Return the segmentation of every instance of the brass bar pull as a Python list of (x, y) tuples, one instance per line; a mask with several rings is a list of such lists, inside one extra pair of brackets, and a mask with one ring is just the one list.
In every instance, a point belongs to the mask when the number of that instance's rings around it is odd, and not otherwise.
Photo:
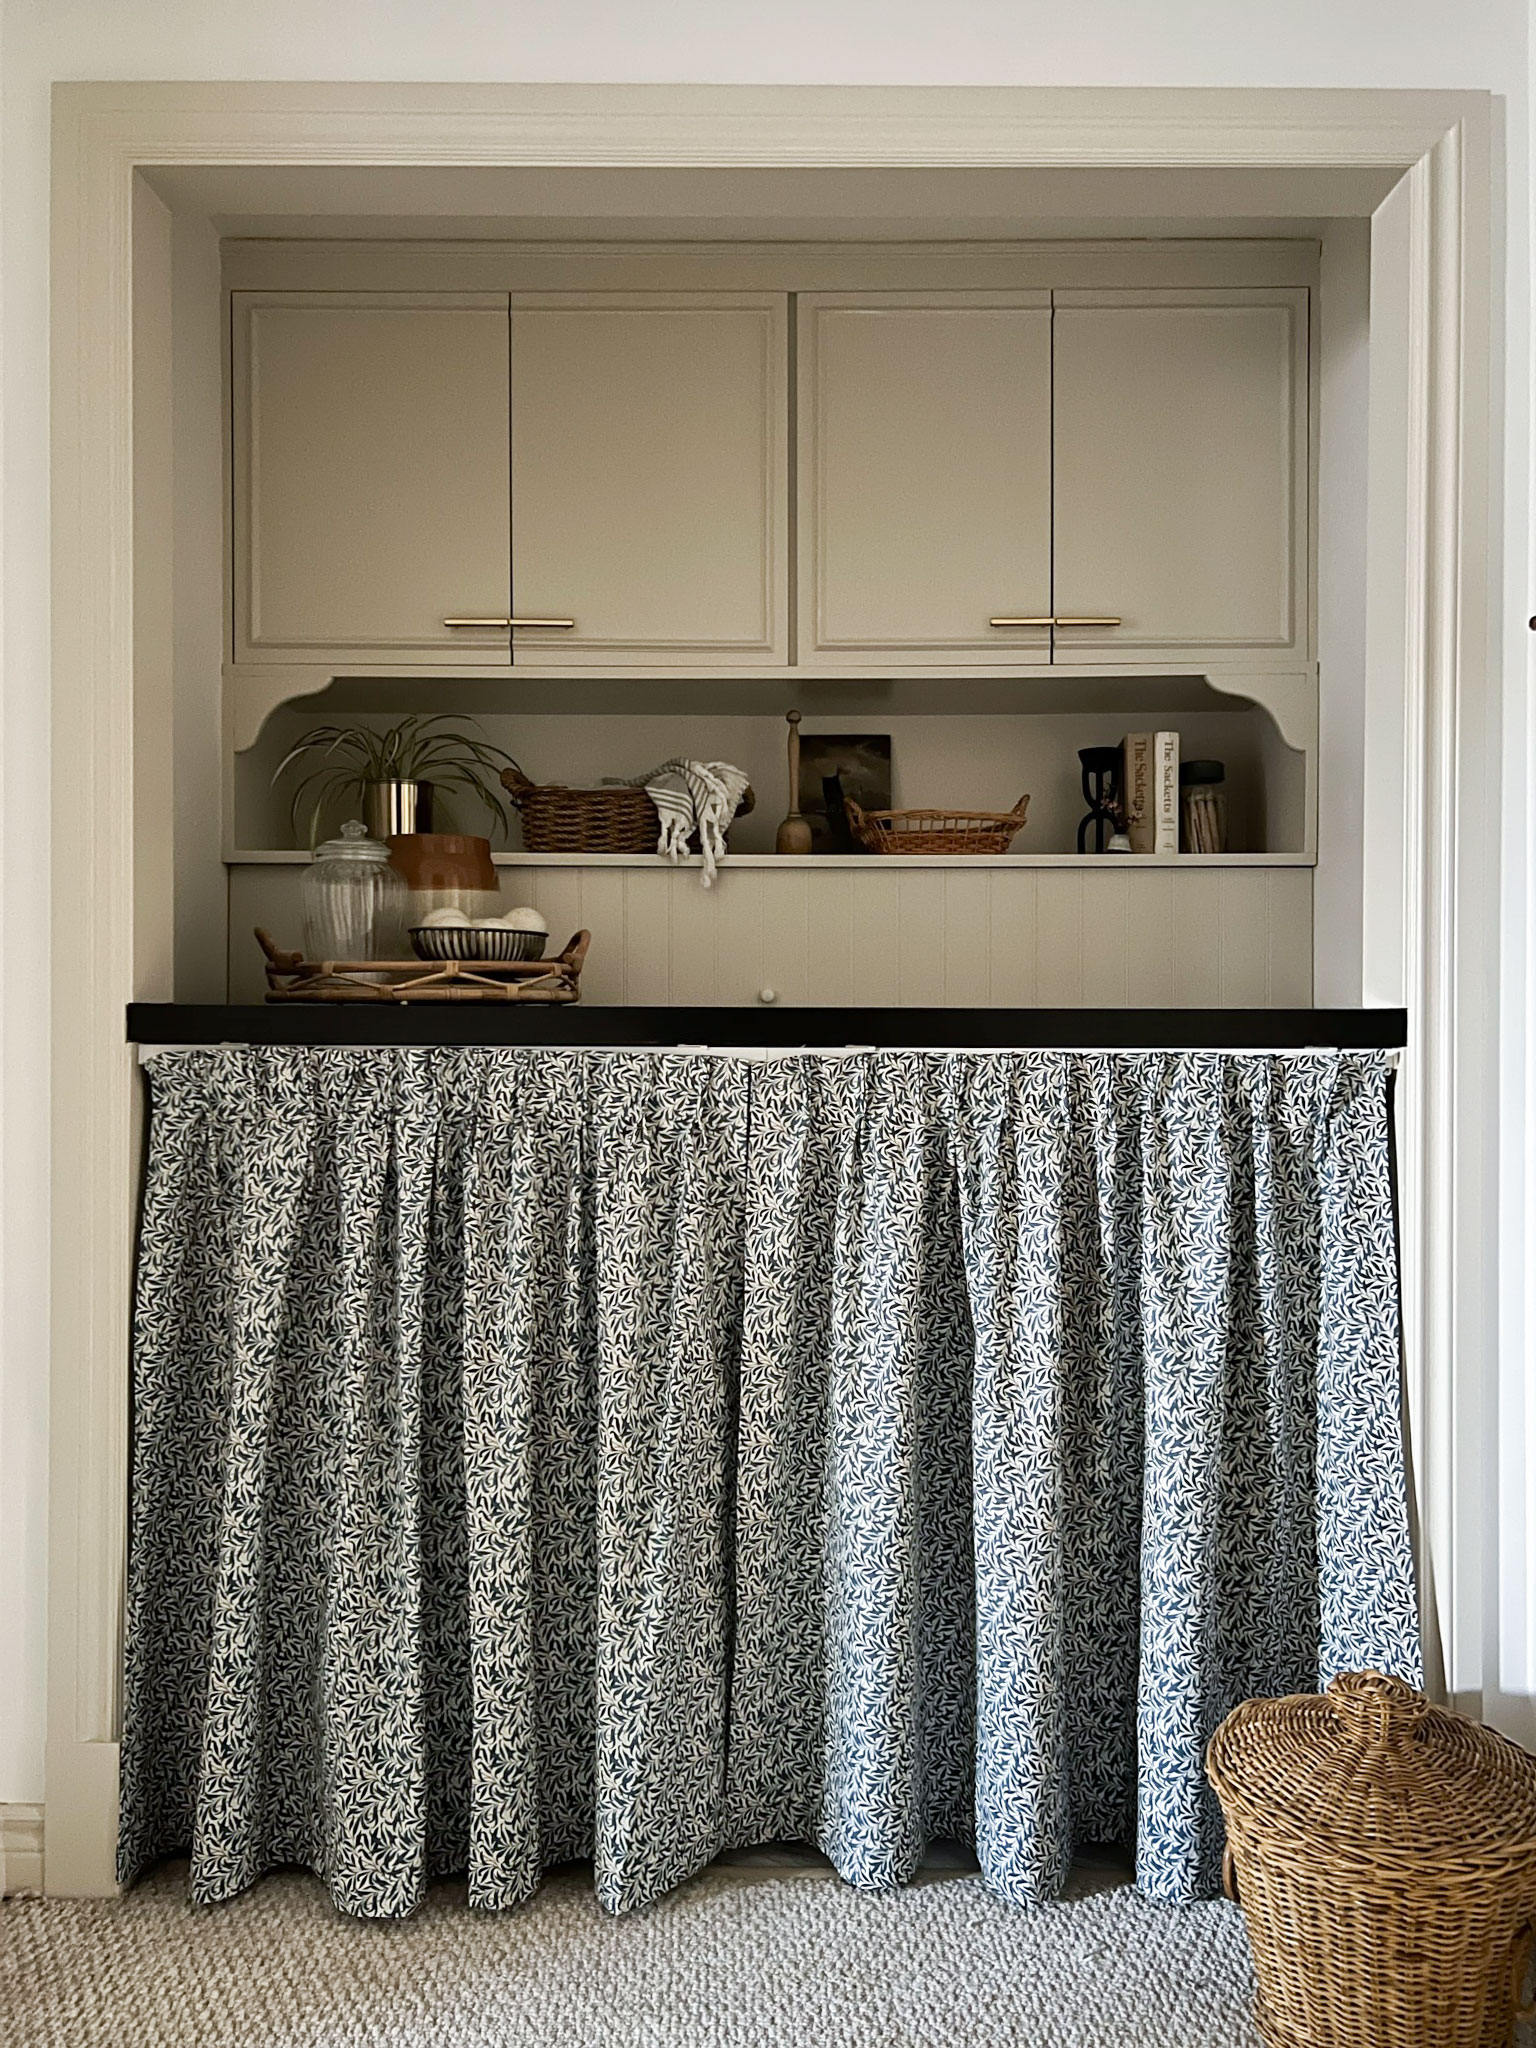
[(457, 616), (445, 618), (442, 622), (445, 627), (451, 629), (506, 629), (518, 627), (529, 627), (563, 629), (575, 629), (576, 621), (572, 618), (505, 616), (493, 617)]
[(1113, 627), (1122, 624), (1121, 617), (1097, 616), (1029, 615), (992, 617), (988, 624), (994, 628), (1025, 627)]

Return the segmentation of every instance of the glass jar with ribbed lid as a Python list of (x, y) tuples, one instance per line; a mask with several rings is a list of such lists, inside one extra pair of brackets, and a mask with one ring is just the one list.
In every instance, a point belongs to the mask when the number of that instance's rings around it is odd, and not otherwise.
[(390, 865), (390, 847), (371, 838), (360, 819), (343, 824), (338, 836), (319, 846), (304, 876), (301, 890), (305, 953), (310, 960), (324, 962), (363, 962), (409, 958), (403, 920), (407, 891), (402, 876)]

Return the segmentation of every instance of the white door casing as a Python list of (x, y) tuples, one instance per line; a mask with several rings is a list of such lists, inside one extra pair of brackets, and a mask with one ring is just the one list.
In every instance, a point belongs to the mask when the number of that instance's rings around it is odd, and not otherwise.
[[(1403, 173), (1407, 256), (1376, 274), (1377, 302), (1409, 338), (1403, 463), (1370, 502), (1373, 559), (1405, 598), (1369, 635), (1367, 983), (1372, 999), (1407, 1002), (1411, 1041), (1399, 1087), (1406, 1347), (1425, 1555), (1448, 1637), (1451, 1689), (1478, 1690), (1489, 1419), (1484, 1398), (1498, 1339), (1487, 1262), (1491, 1220), (1484, 1146), (1494, 1054), (1496, 784), (1489, 784), (1487, 734), (1497, 708), (1497, 636), (1490, 645), (1489, 381), (1493, 214), (1490, 100), (1474, 93), (937, 88), (741, 88), (149, 83), (60, 85), (55, 91), (52, 278), (54, 925), (49, 1687), (46, 1886), (57, 1894), (110, 1893), (116, 1798), (116, 1690), (127, 1479), (127, 1341), (139, 1102), (122, 1020), (127, 1000), (170, 998), (170, 814), (156, 777), (171, 748), (166, 619), (145, 596), (165, 550), (165, 507), (138, 476), (158, 451), (134, 432), (136, 168), (169, 163), (1224, 166), (1383, 167)], [(139, 273), (139, 338), (169, 333), (161, 265)]]

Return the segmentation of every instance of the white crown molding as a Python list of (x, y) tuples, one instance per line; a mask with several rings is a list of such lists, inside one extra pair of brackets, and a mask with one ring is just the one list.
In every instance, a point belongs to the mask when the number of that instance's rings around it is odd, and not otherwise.
[(127, 1340), (138, 1118), (135, 1068), (122, 1036), (125, 1002), (169, 997), (171, 825), (161, 774), (170, 755), (168, 626), (160, 596), (168, 538), (154, 465), (165, 453), (134, 413), (134, 318), (142, 352), (169, 351), (168, 293), (159, 289), (169, 222), (157, 200), (139, 211), (140, 290), (135, 284), (135, 169), (159, 164), (642, 165), (1373, 167), (1409, 174), (1413, 259), (1389, 285), (1414, 356), (1407, 488), (1371, 514), (1405, 600), (1394, 638), (1368, 648), (1375, 722), (1365, 736), (1371, 810), (1395, 853), (1366, 905), (1384, 962), (1372, 998), (1409, 1004), (1411, 1044), (1401, 1085), (1407, 1345), (1430, 1576), (1452, 1624), (1454, 1664), (1483, 1626), (1474, 1535), (1486, 1522), (1480, 1377), (1491, 1357), (1485, 1174), (1492, 1001), (1485, 1001), (1498, 913), (1490, 860), (1497, 819), (1484, 748), (1497, 694), (1489, 628), (1488, 383), (1494, 204), (1489, 96), (1454, 93), (845, 88), (564, 87), (144, 83), (55, 87), (53, 291), (54, 1078), (48, 1885), (61, 1894), (114, 1891), (117, 1681), (126, 1502)]
[(13, 1804), (0, 1805), (0, 1897), (40, 1894), (43, 1888), (44, 1810), (41, 1805)]
[(850, 167), (873, 166), (1327, 167), (1404, 169), (1489, 96), (1480, 93), (1330, 90), (852, 86), (541, 85), (125, 82), (57, 84), (55, 118), (89, 123), (96, 144), (131, 162), (493, 165)]

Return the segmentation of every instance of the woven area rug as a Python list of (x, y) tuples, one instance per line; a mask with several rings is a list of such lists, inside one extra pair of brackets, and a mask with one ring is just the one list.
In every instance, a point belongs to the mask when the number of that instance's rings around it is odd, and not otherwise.
[(0, 1908), (0, 2037), (9, 2048), (417, 2048), (939, 2048), (1259, 2048), (1248, 2014), (1251, 1983), (1245, 1936), (1236, 1910), (1223, 1904), (1168, 1909), (1142, 1900), (1117, 1867), (1079, 1867), (1068, 1900), (1031, 1913), (997, 1902), (972, 1873), (939, 1875), (892, 1895), (855, 1893), (819, 1864), (786, 1858), (715, 1867), (653, 1906), (616, 1920), (597, 1908), (586, 1871), (557, 1872), (523, 1908), (497, 1916), (469, 1912), (460, 1886), (440, 1885), (408, 1922), (361, 1922), (338, 1917), (314, 1878), (284, 1872), (219, 1908), (189, 1906), (183, 1865), (166, 1865), (118, 1902), (8, 1900)]

